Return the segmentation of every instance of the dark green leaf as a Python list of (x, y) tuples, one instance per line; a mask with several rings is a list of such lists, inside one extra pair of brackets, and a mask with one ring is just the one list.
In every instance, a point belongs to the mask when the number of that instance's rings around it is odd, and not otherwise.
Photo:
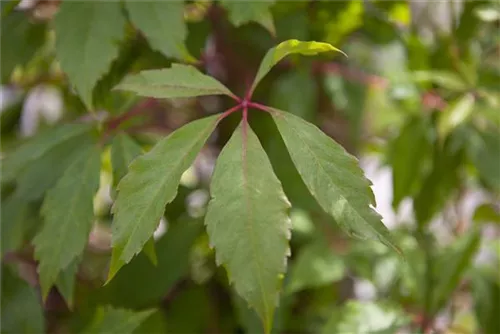
[(393, 190), (393, 207), (396, 209), (405, 197), (415, 195), (417, 188), (420, 184), (426, 170), (429, 159), (432, 155), (432, 147), (430, 125), (425, 118), (419, 116), (410, 119), (401, 130), (398, 136), (391, 145), (390, 157), (392, 168)]
[(45, 322), (42, 305), (36, 290), (25, 282), (14, 275), (8, 267), (2, 265), (1, 286), (2, 290), (1, 303), (1, 332), (7, 334), (34, 333), (44, 333), (45, 329)]
[(99, 3), (92, 1), (81, 2), (65, 1), (61, 5), (55, 19), (56, 47), (56, 54), (62, 68), (67, 75), (81, 97), (87, 108), (92, 109), (92, 92), (96, 83), (107, 71), (112, 62), (118, 55), (118, 42), (124, 35), (125, 19), (122, 13), (120, 3), (115, 1)]
[(160, 98), (170, 98), (191, 97), (207, 95), (219, 95), (224, 94), (230, 96), (234, 96), (225, 86), (215, 79), (202, 73), (194, 67), (189, 65), (173, 64), (171, 68), (156, 70), (147, 70), (127, 77), (115, 88), (120, 90), (131, 91), (141, 96)]
[(127, 0), (125, 4), (131, 20), (136, 27), (143, 32), (153, 49), (160, 51), (168, 57), (173, 57), (179, 59), (186, 59), (190, 58), (184, 43), (187, 33), (184, 21), (184, 1), (147, 1)]
[(229, 18), (232, 23), (237, 26), (253, 21), (258, 23), (268, 30), (271, 34), (275, 35), (275, 29), (271, 12), (270, 11), (270, 7), (274, 4), (274, 0), (252, 1), (243, 1), (221, 0), (221, 4), (225, 7), (228, 12)]
[(126, 175), (128, 171), (128, 167), (133, 160), (142, 153), (142, 147), (125, 133), (119, 133), (113, 140), (111, 148), (111, 161), (113, 169), (113, 182), (116, 186), (122, 178)]
[(73, 307), (74, 299), (74, 292), (76, 280), (76, 276), (78, 271), (80, 260), (81, 259), (77, 258), (60, 272), (55, 284), (59, 292), (63, 297), (66, 301), (70, 309)]
[(486, 204), (486, 203), (477, 207), (474, 212), (473, 217), (473, 221), (477, 223), (495, 223), (500, 224), (500, 213), (498, 209), (492, 204)]
[(436, 269), (437, 280), (433, 294), (432, 312), (435, 314), (449, 301), (451, 296), (462, 280), (465, 273), (470, 267), (480, 245), (481, 236), (479, 229), (474, 229), (455, 242), (455, 244), (442, 255), (437, 264)]
[(123, 309), (117, 309), (110, 307), (99, 307), (96, 311), (90, 326), (83, 333), (102, 334), (132, 334), (137, 327), (151, 315), (156, 311), (154, 309), (139, 312)]
[(476, 273), (472, 279), (472, 292), (474, 300), (474, 307), (479, 326), (484, 334), (495, 333), (500, 333), (500, 319), (498, 315), (500, 314), (500, 283), (498, 280), (498, 272), (494, 269), (494, 274), (490, 275), (487, 273)]
[[(113, 279), (105, 286), (97, 291), (96, 295), (101, 302), (123, 307), (140, 307), (152, 305), (159, 302), (169, 291), (179, 279), (188, 273), (190, 250), (196, 238), (200, 235), (203, 226), (200, 221), (182, 220), (170, 225), (165, 235), (157, 241), (156, 246), (158, 254), (158, 263), (154, 267), (142, 253), (121, 269)], [(130, 291), (130, 293), (123, 293), (123, 291)]]
[(500, 136), (498, 131), (494, 129), (489, 129), (481, 131), (473, 131), (467, 142), (467, 153), (470, 159), (478, 171), (480, 179), (484, 180), (485, 183), (495, 191), (500, 192)]
[(114, 217), (113, 226), (113, 254), (108, 281), (113, 277), (123, 264), (128, 263), (134, 255), (140, 252), (146, 242), (153, 234), (165, 210), (165, 206), (175, 198), (180, 179), (185, 170), (191, 165), (217, 124), (220, 115), (214, 115), (190, 123), (177, 130), (156, 144), (151, 151), (134, 160), (129, 167), (129, 172), (118, 185), (118, 196), (113, 208)]
[(231, 283), (233, 283), (236, 290), (259, 315), (264, 323), (265, 333), (270, 332), (282, 277), (286, 269), (286, 259), (290, 252), (288, 242), (291, 224), (287, 214), (290, 205), (281, 187), (281, 183), (274, 174), (270, 163), (257, 137), (247, 124), (242, 123), (237, 128), (218, 158), (210, 186), (212, 199), (209, 203), (205, 221), (211, 244), (215, 248), (217, 264), (225, 266)]
[(1, 58), (2, 82), (6, 82), (17, 65), (24, 65), (32, 59), (38, 49), (45, 43), (46, 24), (38, 24), (31, 22), (28, 16), (23, 13), (14, 11), (2, 18), (1, 23), (0, 35), (1, 47)]
[(32, 206), (22, 198), (13, 194), (1, 202), (1, 254), (5, 254), (5, 252), (18, 250), (23, 245), (32, 229), (35, 212)]
[(100, 150), (96, 145), (81, 153), (80, 157), (71, 164), (56, 184), (48, 193), (44, 201), (41, 212), (44, 217), (45, 223), (33, 241), (35, 248), (35, 257), (39, 262), (38, 269), (43, 298), (45, 299), (51, 287), (55, 282), (60, 272), (66, 268), (81, 255), (87, 243), (88, 236), (92, 226), (94, 217), (93, 210), (93, 198), (99, 187), (100, 173)]
[(288, 55), (293, 54), (298, 54), (310, 56), (325, 52), (330, 52), (334, 51), (343, 53), (342, 51), (327, 43), (315, 42), (306, 42), (293, 39), (282, 42), (278, 45), (270, 49), (266, 54), (261, 63), (251, 88), (252, 93), (254, 91), (258, 84), (262, 79), (272, 68), (275, 65), (282, 59)]
[(271, 109), (272, 115), (276, 123), (296, 167), (308, 189), (325, 211), (330, 214), (343, 229), (350, 234), (365, 238), (373, 238), (379, 240), (388, 246), (400, 252), (380, 217), (371, 207), (375, 202), (370, 186), (370, 182), (365, 178), (356, 158), (350, 155), (338, 144), (315, 126), (294, 115), (275, 109)]

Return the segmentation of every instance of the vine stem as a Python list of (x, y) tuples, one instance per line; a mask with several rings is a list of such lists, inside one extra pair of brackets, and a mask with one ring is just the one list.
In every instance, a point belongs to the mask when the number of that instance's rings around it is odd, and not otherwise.
[(219, 116), (218, 121), (220, 121), (228, 116), (234, 112), (235, 112), (243, 108), (243, 105), (241, 103), (229, 109), (224, 112)]
[(253, 108), (270, 113), (272, 112), (270, 108), (270, 107), (267, 106), (259, 103), (253, 102), (247, 102), (247, 106)]

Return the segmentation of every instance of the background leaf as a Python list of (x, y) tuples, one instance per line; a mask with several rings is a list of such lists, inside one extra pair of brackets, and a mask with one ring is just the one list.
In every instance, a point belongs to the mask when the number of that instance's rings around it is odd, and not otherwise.
[(123, 309), (117, 309), (110, 307), (101, 307), (96, 312), (90, 326), (85, 331), (85, 333), (100, 334), (132, 334), (135, 329), (144, 321), (156, 311), (154, 310), (149, 310), (137, 312), (135, 311)]
[(130, 17), (135, 26), (143, 32), (151, 46), (156, 50), (160, 51), (168, 57), (173, 57), (179, 59), (185, 59), (188, 54), (184, 43), (187, 33), (184, 18), (184, 1), (166, 1), (162, 2), (156, 1), (143, 1), (131, 0), (125, 2), (126, 7)]
[(84, 250), (92, 225), (94, 217), (93, 212), (93, 198), (99, 187), (100, 159), (100, 149), (95, 146), (90, 149), (81, 153), (81, 155), (65, 172), (54, 188), (50, 190), (43, 204), (41, 212), (44, 217), (45, 223), (33, 241), (35, 248), (35, 257), (39, 262), (38, 272), (39, 272), (42, 294), (45, 300), (51, 287), (55, 283), (59, 273), (70, 265)]
[(56, 54), (62, 68), (68, 76), (70, 81), (76, 88), (87, 108), (92, 109), (92, 92), (96, 83), (107, 71), (112, 62), (118, 55), (118, 42), (124, 35), (125, 19), (122, 14), (120, 3), (116, 2), (99, 3), (92, 1), (82, 2), (67, 1), (62, 2), (55, 20), (56, 44)]
[(113, 208), (114, 215), (113, 228), (113, 255), (108, 280), (113, 277), (123, 264), (128, 263), (135, 254), (139, 253), (146, 242), (152, 235), (164, 213), (165, 206), (175, 198), (180, 179), (185, 170), (191, 165), (217, 124), (219, 115), (215, 115), (194, 121), (175, 131), (167, 137), (158, 142), (152, 150), (133, 161), (129, 168), (129, 173), (123, 178), (118, 187), (118, 196)]
[(171, 68), (158, 70), (151, 70), (143, 71), (137, 74), (126, 77), (123, 82), (118, 85), (116, 89), (131, 91), (141, 96), (160, 98), (170, 98), (191, 97), (207, 95), (223, 95), (233, 96), (233, 94), (223, 85), (215, 79), (209, 76), (203, 74), (194, 67), (189, 65), (173, 64)]
[(286, 258), (290, 253), (288, 242), (291, 227), (287, 211), (291, 207), (281, 187), (281, 183), (274, 174), (270, 163), (257, 137), (247, 124), (241, 123), (235, 131), (219, 156), (211, 182), (211, 198), (205, 220), (211, 244), (215, 248), (217, 263), (225, 266), (230, 280), (239, 294), (255, 309), (263, 321), (265, 332), (270, 333), (274, 311), (278, 300), (278, 293), (282, 276), (286, 269)]
[(273, 18), (270, 11), (270, 7), (274, 4), (274, 0), (253, 1), (240, 1), (242, 2), (227, 0), (222, 0), (221, 4), (225, 7), (228, 12), (229, 18), (232, 23), (237, 26), (253, 21), (258, 23), (268, 30), (273, 35), (276, 33), (273, 21)]

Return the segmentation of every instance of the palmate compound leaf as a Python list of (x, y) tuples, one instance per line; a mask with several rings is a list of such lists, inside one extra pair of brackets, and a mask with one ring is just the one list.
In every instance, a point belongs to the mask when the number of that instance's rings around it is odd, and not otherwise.
[(157, 143), (151, 151), (135, 159), (129, 166), (129, 172), (118, 185), (118, 195), (113, 207), (114, 219), (113, 224), (112, 243), (113, 247), (111, 264), (108, 276), (108, 282), (124, 264), (129, 262), (133, 256), (140, 252), (147, 240), (151, 237), (164, 213), (165, 206), (175, 198), (182, 174), (189, 168), (217, 124), (220, 116), (216, 115), (194, 121), (182, 127)]
[(136, 27), (143, 32), (152, 48), (158, 50), (168, 57), (173, 57), (179, 59), (185, 59), (189, 61), (190, 57), (184, 44), (187, 33), (186, 25), (184, 19), (184, 1), (176, 0), (171, 1), (127, 0), (125, 4), (131, 20)]
[(365, 178), (356, 158), (348, 154), (343, 148), (314, 125), (305, 121), (301, 118), (274, 108), (269, 108), (273, 118), (289, 152), (293, 162), (307, 187), (323, 209), (332, 216), (339, 225), (348, 233), (359, 237), (377, 239), (388, 246), (401, 253), (392, 238), (388, 230), (382, 222), (381, 218), (371, 206), (375, 204), (375, 199), (370, 187), (370, 182)]
[(80, 157), (71, 164), (53, 188), (49, 190), (45, 198), (41, 209), (41, 213), (45, 221), (43, 227), (33, 240), (35, 248), (35, 259), (39, 261), (38, 270), (43, 299), (45, 299), (50, 289), (57, 279), (60, 273), (70, 265), (84, 250), (92, 225), (94, 217), (93, 210), (93, 198), (98, 189), (100, 177), (100, 149), (95, 145), (81, 153)]
[(68, 76), (70, 81), (76, 88), (87, 108), (92, 108), (92, 92), (95, 85), (102, 75), (106, 73), (111, 63), (118, 55), (118, 42), (124, 35), (125, 22), (120, 2), (116, 1), (63, 1), (55, 18), (56, 45), (55, 43), (56, 54), (62, 69)]
[(280, 182), (275, 175), (269, 160), (257, 137), (248, 125), (240, 124), (222, 151), (217, 161), (210, 188), (212, 198), (209, 204), (205, 221), (211, 244), (215, 248), (217, 263), (225, 266), (230, 280), (234, 285), (237, 292), (257, 311), (263, 322), (266, 334), (270, 331), (274, 312), (277, 303), (282, 277), (286, 269), (286, 259), (290, 254), (289, 243), (291, 223), (287, 212), (290, 205), (284, 193)]
[(220, 3), (226, 8), (230, 20), (236, 27), (246, 23), (253, 21), (258, 23), (268, 30), (273, 35), (276, 33), (272, 15), (269, 8), (274, 4), (275, 0), (245, 1), (223, 0)]
[(129, 91), (133, 92), (141, 96), (159, 98), (171, 98), (192, 97), (208, 95), (222, 95), (235, 96), (232, 92), (221, 83), (215, 79), (202, 73), (194, 67), (190, 65), (172, 64), (172, 67), (158, 70), (146, 70), (139, 73), (127, 76), (115, 89)]
[(262, 61), (259, 68), (251, 88), (252, 93), (258, 84), (262, 79), (271, 69), (276, 64), (285, 57), (291, 54), (296, 54), (307, 55), (309, 56), (324, 52), (333, 52), (331, 51), (339, 52), (345, 55), (342, 51), (327, 43), (311, 41), (306, 42), (293, 39), (282, 42), (267, 52)]

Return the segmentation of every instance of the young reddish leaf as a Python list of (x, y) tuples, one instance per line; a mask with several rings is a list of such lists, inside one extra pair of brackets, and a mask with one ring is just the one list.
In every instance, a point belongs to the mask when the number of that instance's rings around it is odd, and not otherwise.
[(375, 204), (375, 199), (370, 187), (370, 182), (365, 178), (356, 158), (350, 155), (338, 144), (315, 126), (294, 115), (276, 109), (270, 108), (274, 120), (297, 169), (307, 187), (323, 209), (332, 216), (343, 229), (350, 234), (365, 238), (375, 238), (400, 253), (388, 230), (382, 222), (381, 218), (371, 206)]
[(106, 73), (111, 63), (118, 55), (118, 42), (124, 35), (125, 19), (122, 13), (121, 4), (116, 1), (101, 2), (89, 1), (78, 2), (74, 1), (63, 1), (55, 18), (56, 48), (56, 54), (62, 68), (80, 95), (87, 108), (92, 109), (92, 92), (96, 83), (102, 75)]
[(35, 257), (39, 262), (38, 269), (43, 298), (46, 298), (51, 287), (56, 281), (60, 273), (70, 265), (84, 250), (92, 225), (94, 217), (93, 210), (93, 198), (98, 189), (100, 177), (100, 149), (95, 145), (83, 152), (65, 172), (52, 189), (48, 191), (42, 206), (41, 212), (45, 221), (43, 227), (33, 240), (35, 248)]
[(275, 28), (270, 10), (270, 6), (274, 5), (274, 0), (254, 1), (244, 1), (222, 0), (221, 4), (227, 9), (230, 21), (236, 26), (239, 26), (249, 22), (253, 21), (258, 23), (268, 30), (271, 34), (275, 35)]
[(283, 273), (286, 269), (286, 259), (290, 253), (288, 241), (290, 237), (290, 221), (287, 213), (290, 205), (274, 172), (268, 158), (257, 137), (246, 123), (242, 123), (236, 130), (222, 151), (217, 161), (210, 188), (212, 198), (209, 204), (205, 221), (211, 244), (215, 248), (217, 263), (226, 266), (230, 282), (234, 283), (236, 291), (257, 311), (263, 322), (266, 334), (270, 332), (274, 311), (276, 306)]
[(282, 59), (288, 55), (293, 54), (300, 54), (309, 56), (324, 52), (329, 52), (333, 51), (340, 52), (345, 55), (342, 51), (327, 43), (317, 42), (312, 41), (308, 42), (301, 41), (294, 39), (282, 42), (278, 45), (267, 52), (261, 63), (251, 88), (251, 92), (253, 92), (258, 84), (262, 79), (271, 69), (275, 65)]
[(112, 242), (113, 247), (112, 260), (108, 276), (108, 282), (124, 264), (129, 262), (135, 254), (139, 253), (148, 239), (152, 236), (164, 212), (165, 206), (175, 198), (180, 179), (185, 170), (191, 165), (217, 124), (220, 115), (216, 115), (194, 121), (177, 130), (156, 144), (151, 151), (135, 159), (129, 166), (129, 172), (118, 185), (118, 196), (113, 208), (114, 216)]
[(131, 91), (141, 96), (160, 98), (170, 98), (191, 97), (207, 95), (219, 95), (223, 94), (234, 97), (233, 93), (221, 83), (215, 79), (202, 73), (191, 65), (173, 64), (171, 68), (156, 70), (148, 70), (126, 77), (115, 89)]
[(184, 44), (187, 33), (186, 26), (184, 20), (184, 1), (147, 1), (127, 0), (125, 4), (131, 20), (134, 25), (143, 32), (148, 41), (153, 48), (160, 51), (168, 57), (173, 57), (179, 59), (192, 60)]

